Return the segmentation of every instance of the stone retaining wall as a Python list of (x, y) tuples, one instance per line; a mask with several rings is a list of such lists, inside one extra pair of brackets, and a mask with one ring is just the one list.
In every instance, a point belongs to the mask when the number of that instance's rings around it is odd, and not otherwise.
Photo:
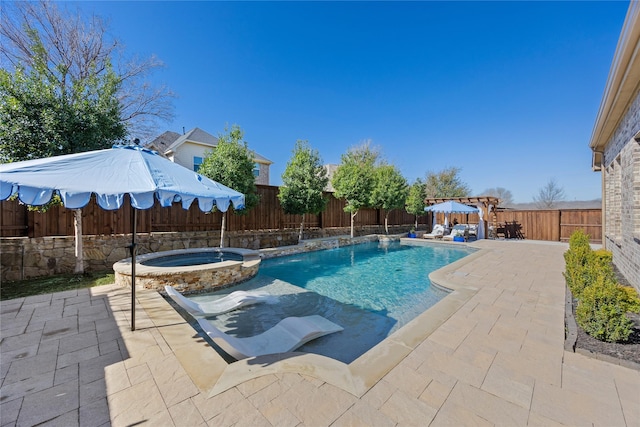
[[(75, 244), (73, 235), (54, 237), (26, 238), (27, 237), (0, 238), (0, 281), (12, 281), (73, 272), (75, 265)], [(158, 232), (137, 234), (138, 254), (189, 248), (218, 247), (220, 242), (220, 231), (205, 231), (203, 232)], [(85, 271), (99, 271), (110, 270), (115, 262), (130, 257), (128, 247), (131, 242), (131, 235), (100, 235), (96, 236), (83, 236), (83, 251), (85, 263)], [(274, 248), (297, 245), (298, 230), (283, 231), (279, 230), (261, 230), (263, 231), (225, 232), (225, 246), (253, 249)], [(349, 233), (349, 227), (305, 230), (304, 239), (309, 240), (344, 235)], [(383, 226), (358, 227), (357, 234), (361, 235), (368, 234), (384, 233)], [(389, 227), (395, 233), (406, 231), (409, 227)]]
[[(379, 235), (368, 235), (364, 236), (355, 237), (352, 239), (348, 236), (338, 236), (334, 238), (322, 238), (302, 241), (300, 244), (273, 248), (262, 249), (259, 251), (262, 259), (266, 259), (276, 257), (327, 249), (333, 249), (346, 246), (379, 240)], [(399, 240), (400, 235), (388, 238), (392, 240)]]

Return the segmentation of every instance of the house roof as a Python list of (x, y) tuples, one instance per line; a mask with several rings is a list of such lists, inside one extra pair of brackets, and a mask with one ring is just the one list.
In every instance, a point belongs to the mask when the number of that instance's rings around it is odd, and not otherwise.
[[(218, 138), (201, 129), (196, 127), (183, 134), (179, 134), (175, 132), (169, 131), (165, 132), (155, 139), (148, 145), (154, 147), (164, 155), (166, 155), (176, 151), (180, 146), (187, 142), (198, 144), (211, 148), (217, 146), (218, 142)], [(254, 157), (254, 161), (269, 165), (273, 163), (272, 161), (257, 153), (252, 151)]]
[(262, 156), (254, 151), (252, 151), (254, 157), (254, 161), (258, 162), (259, 163), (267, 164), (269, 165), (273, 163), (272, 161)]
[[(603, 152), (618, 127), (628, 108), (636, 97), (640, 88), (640, 57), (637, 53), (640, 48), (640, 2), (631, 1), (629, 7), (616, 49), (592, 134), (589, 146), (593, 151), (593, 169), (598, 170), (602, 166)], [(632, 129), (631, 132), (637, 132), (637, 129)]]
[(172, 131), (167, 131), (162, 134), (154, 139), (154, 140), (147, 144), (147, 147), (154, 149), (160, 153), (164, 155), (167, 149), (176, 139), (180, 137), (180, 134)]
[(181, 145), (188, 141), (194, 143), (205, 145), (209, 147), (215, 147), (218, 143), (218, 139), (214, 136), (201, 129), (197, 127), (179, 136), (167, 149), (166, 152), (174, 151)]

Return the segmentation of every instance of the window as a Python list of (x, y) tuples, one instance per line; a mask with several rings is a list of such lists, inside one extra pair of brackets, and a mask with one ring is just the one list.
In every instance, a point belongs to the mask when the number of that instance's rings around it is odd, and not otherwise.
[(260, 164), (258, 163), (254, 163), (253, 175), (256, 177), (258, 177), (260, 174)]
[(193, 170), (197, 172), (203, 162), (203, 158), (201, 157), (194, 156), (193, 166)]

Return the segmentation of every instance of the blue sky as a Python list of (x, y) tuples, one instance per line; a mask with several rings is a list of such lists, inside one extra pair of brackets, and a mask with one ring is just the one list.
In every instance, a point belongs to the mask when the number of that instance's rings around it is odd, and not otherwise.
[(342, 153), (368, 139), (381, 150), (383, 157), (398, 167), (409, 182), (448, 167), (459, 167), (461, 178), (477, 196), (489, 187), (504, 187), (512, 192), (515, 202), (529, 202), (551, 178), (564, 188), (568, 201), (600, 198), (600, 174), (591, 171), (590, 136), (629, 2), (142, 2), (82, 2), (75, 5), (106, 18), (110, 32), (124, 44), (127, 54), (157, 55), (167, 67), (153, 76), (155, 81), (165, 83), (176, 93), (175, 120), (157, 131), (201, 128), (216, 136), (229, 124), (239, 124), (251, 149), (272, 160), (271, 185), (279, 185), (296, 139), (305, 139), (320, 153), (325, 163), (339, 163)]

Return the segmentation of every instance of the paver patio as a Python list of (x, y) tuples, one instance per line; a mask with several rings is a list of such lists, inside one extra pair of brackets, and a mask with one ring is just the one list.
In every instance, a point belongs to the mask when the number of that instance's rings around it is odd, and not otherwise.
[[(483, 251), (434, 274), (438, 284), (473, 289), (451, 312), (433, 310), (441, 319), (435, 324), (422, 320), (392, 339), (357, 366), (346, 367), (320, 361), (320, 356), (311, 355), (240, 362), (226, 366), (159, 294), (149, 291), (137, 291), (136, 332), (130, 332), (130, 291), (112, 286), (1, 301), (0, 384), (0, 426), (126, 426), (144, 423), (151, 426), (271, 426), (518, 425), (640, 426), (640, 371), (564, 351), (564, 243), (482, 240), (471, 244)], [(374, 361), (399, 360), (390, 366)], [(376, 379), (370, 384), (358, 378)]]

